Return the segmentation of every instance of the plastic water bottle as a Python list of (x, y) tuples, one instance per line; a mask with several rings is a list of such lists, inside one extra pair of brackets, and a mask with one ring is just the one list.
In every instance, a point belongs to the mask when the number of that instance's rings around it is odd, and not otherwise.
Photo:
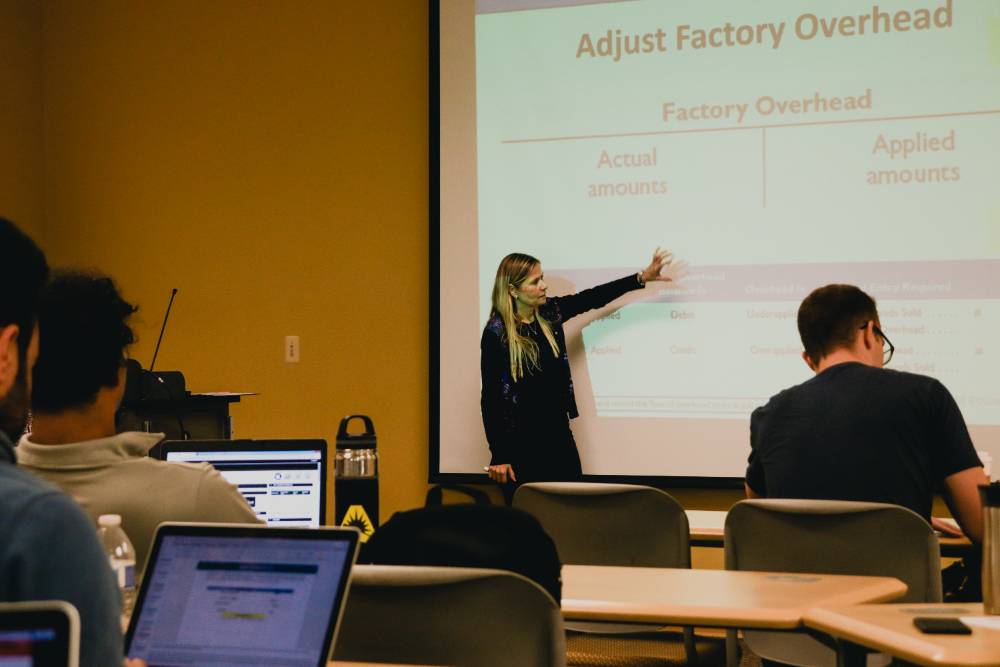
[(121, 516), (116, 514), (100, 515), (98, 522), (98, 536), (108, 558), (113, 573), (120, 589), (122, 598), (122, 610), (124, 615), (131, 614), (135, 601), (137, 592), (135, 572), (136, 562), (134, 547), (123, 529)]

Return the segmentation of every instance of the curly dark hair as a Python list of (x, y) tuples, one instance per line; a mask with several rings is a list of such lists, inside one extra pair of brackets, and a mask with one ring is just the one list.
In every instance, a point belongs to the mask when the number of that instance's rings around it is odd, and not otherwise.
[(856, 286), (841, 284), (830, 284), (815, 290), (808, 295), (799, 307), (797, 320), (800, 337), (806, 353), (813, 362), (818, 364), (820, 359), (838, 348), (852, 346), (857, 332), (867, 321), (878, 321), (877, 305), (874, 299)]
[(120, 367), (124, 366), (126, 349), (136, 340), (127, 320), (138, 309), (121, 297), (112, 279), (95, 273), (77, 272), (59, 272), (40, 295), (38, 313), (40, 332), (40, 352), (33, 374), (32, 409), (37, 412), (50, 413), (84, 407), (94, 402), (101, 387), (114, 387), (118, 384)]

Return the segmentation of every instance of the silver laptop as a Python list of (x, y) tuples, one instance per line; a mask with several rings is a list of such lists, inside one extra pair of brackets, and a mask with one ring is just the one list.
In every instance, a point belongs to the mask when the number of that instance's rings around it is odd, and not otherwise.
[(80, 622), (77, 610), (71, 604), (61, 601), (0, 603), (0, 667), (78, 667), (80, 634)]
[(239, 490), (261, 520), (272, 526), (319, 527), (325, 523), (327, 462), (327, 445), (324, 439), (306, 440), (210, 440), (162, 441), (149, 453), (153, 457), (172, 462), (207, 462)]
[(240, 525), (166, 523), (159, 525), (126, 637), (126, 656), (145, 659), (150, 665), (214, 667), (242, 665), (280, 665), (288, 667), (325, 667), (331, 656), (357, 552), (359, 533), (353, 529), (327, 528), (277, 528)]

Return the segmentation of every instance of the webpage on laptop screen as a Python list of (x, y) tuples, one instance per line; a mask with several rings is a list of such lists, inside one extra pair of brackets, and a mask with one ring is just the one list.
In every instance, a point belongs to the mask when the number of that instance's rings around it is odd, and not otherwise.
[(317, 540), (167, 536), (163, 542), (129, 650), (130, 657), (146, 659), (151, 665), (282, 665), (312, 667), (318, 664), (332, 610), (337, 601), (340, 578), (350, 556), (349, 543)]
[(235, 485), (259, 517), (270, 525), (309, 527), (319, 527), (321, 512), (321, 452), (316, 450), (286, 451), (210, 451), (168, 452), (167, 461), (192, 462), (207, 462), (217, 469), (229, 482)]
[(39, 629), (0, 630), (0, 667), (31, 667), (35, 665), (55, 664), (46, 661), (53, 661), (57, 658), (58, 648), (56, 644), (57, 634), (54, 629), (37, 628)]

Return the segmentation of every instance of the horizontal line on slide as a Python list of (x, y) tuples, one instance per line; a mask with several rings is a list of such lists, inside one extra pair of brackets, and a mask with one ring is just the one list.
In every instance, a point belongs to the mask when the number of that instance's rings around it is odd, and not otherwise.
[(545, 137), (500, 140), (502, 144), (538, 143), (600, 139), (653, 136), (679, 134), (740, 131), (766, 129), (867, 123), (929, 119), (1000, 114), (1000, 109), (978, 111), (884, 117), (800, 122), (711, 128), (652, 131)]

